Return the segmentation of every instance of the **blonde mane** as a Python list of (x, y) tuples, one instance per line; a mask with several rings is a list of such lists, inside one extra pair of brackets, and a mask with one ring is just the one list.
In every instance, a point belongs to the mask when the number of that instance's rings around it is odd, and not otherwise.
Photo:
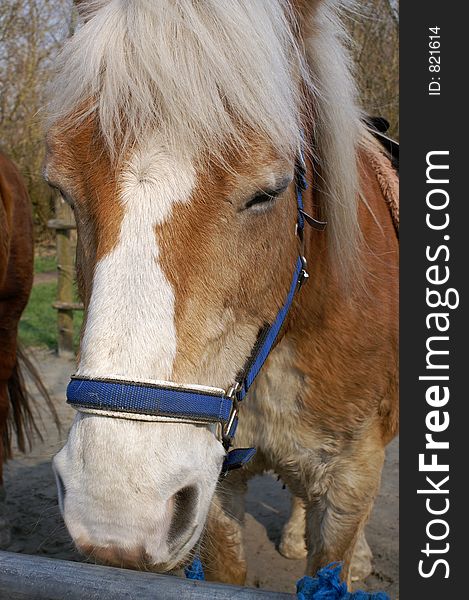
[[(96, 117), (111, 155), (117, 158), (131, 145), (158, 129), (171, 147), (190, 156), (219, 153), (227, 142), (241, 146), (246, 133), (240, 125), (262, 132), (279, 151), (294, 155), (302, 143), (303, 129), (313, 119), (314, 145), (311, 149), (319, 166), (320, 180), (316, 183), (321, 192), (328, 219), (332, 253), (343, 267), (356, 259), (359, 235), (357, 212), (358, 184), (356, 154), (360, 133), (360, 116), (355, 100), (355, 89), (343, 40), (343, 31), (337, 16), (338, 0), (321, 0), (308, 21), (300, 24), (290, 0), (83, 0), (79, 6), (85, 22), (66, 43), (58, 59), (57, 74), (51, 88), (48, 125), (60, 124), (75, 128), (88, 114)], [(306, 107), (305, 92), (312, 100), (313, 116)]]

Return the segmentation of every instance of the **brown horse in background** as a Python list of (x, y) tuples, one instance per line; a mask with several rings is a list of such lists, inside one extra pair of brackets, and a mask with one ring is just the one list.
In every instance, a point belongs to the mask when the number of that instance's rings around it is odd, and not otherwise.
[[(16, 434), (18, 448), (24, 452), (34, 430), (39, 433), (34, 421), (22, 373), (21, 366), (25, 367), (38, 389), (52, 408), (48, 394), (32, 364), (18, 346), (18, 323), (29, 298), (33, 281), (34, 242), (31, 203), (24, 183), (17, 168), (4, 154), (0, 152), (0, 437), (0, 503), (4, 497), (3, 486), (3, 463), (11, 456), (12, 434)], [(8, 538), (8, 528), (2, 518), (0, 504), (0, 545), (5, 544)]]

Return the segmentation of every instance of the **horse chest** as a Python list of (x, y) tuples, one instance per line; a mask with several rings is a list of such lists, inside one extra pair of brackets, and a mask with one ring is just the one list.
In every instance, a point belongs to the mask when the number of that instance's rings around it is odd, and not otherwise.
[(274, 350), (256, 380), (241, 408), (240, 422), (237, 435), (237, 445), (255, 445), (267, 456), (281, 456), (288, 460), (297, 460), (303, 449), (298, 437), (298, 431), (301, 420), (301, 406), (298, 400), (304, 391), (304, 375), (295, 367), (292, 349), (288, 342), (284, 341)]

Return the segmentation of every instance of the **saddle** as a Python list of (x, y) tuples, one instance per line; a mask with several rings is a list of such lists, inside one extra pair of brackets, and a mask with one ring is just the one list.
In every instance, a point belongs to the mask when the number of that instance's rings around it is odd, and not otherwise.
[(389, 129), (389, 124), (386, 119), (379, 117), (370, 117), (365, 121), (368, 129), (372, 135), (380, 144), (373, 143), (373, 139), (365, 139), (364, 143), (370, 163), (374, 170), (380, 187), (389, 209), (392, 217), (397, 236), (399, 236), (399, 144), (384, 134)]

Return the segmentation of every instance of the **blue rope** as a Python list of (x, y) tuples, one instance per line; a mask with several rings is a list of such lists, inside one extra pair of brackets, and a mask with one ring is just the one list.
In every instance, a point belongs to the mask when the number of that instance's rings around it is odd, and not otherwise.
[(297, 600), (389, 600), (389, 596), (385, 592), (372, 593), (362, 592), (364, 591), (349, 592), (345, 583), (340, 581), (340, 573), (342, 567), (340, 563), (333, 563), (320, 570), (315, 578), (305, 576), (297, 582)]
[(204, 570), (200, 559), (197, 555), (191, 564), (184, 569), (185, 575), (187, 579), (194, 580), (201, 580), (199, 581), (205, 580)]
[[(361, 591), (352, 592), (348, 592), (346, 584), (340, 581), (340, 573), (342, 567), (340, 563), (332, 563), (318, 572), (315, 578), (305, 576), (297, 582), (297, 600), (389, 600), (389, 596), (385, 592), (369, 593)], [(184, 571), (187, 579), (194, 580), (205, 580), (204, 571), (200, 558), (196, 556), (191, 565), (186, 567)]]

